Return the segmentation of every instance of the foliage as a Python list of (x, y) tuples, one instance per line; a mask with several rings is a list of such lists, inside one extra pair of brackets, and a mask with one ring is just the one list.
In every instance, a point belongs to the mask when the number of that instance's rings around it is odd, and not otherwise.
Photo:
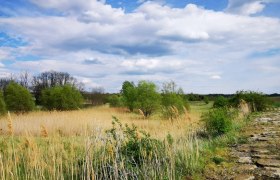
[(130, 127), (126, 124), (123, 128), (123, 126), (117, 118), (113, 117), (114, 119), (113, 124), (113, 128), (109, 130), (106, 131), (108, 135), (112, 137), (113, 138), (113, 142), (117, 142), (120, 143), (119, 146), (119, 152), (125, 160), (124, 161), (135, 167), (140, 166), (144, 163), (145, 159), (149, 158), (150, 159), (154, 159), (157, 152), (158, 155), (160, 155), (158, 150), (162, 149), (164, 144), (160, 141), (156, 139), (151, 138), (149, 134), (147, 132), (143, 131), (139, 131), (135, 125), (132, 125), (132, 127)]
[(213, 106), (215, 108), (220, 108), (227, 107), (229, 104), (228, 99), (222, 96), (218, 96), (215, 100)]
[(186, 108), (188, 108), (189, 107), (187, 102), (183, 97), (183, 92), (181, 88), (178, 88), (177, 90), (176, 84), (172, 81), (170, 82), (168, 82), (163, 85), (162, 94), (162, 107), (163, 105), (162, 112), (164, 117), (167, 118), (172, 119), (176, 118), (180, 115), (185, 112)]
[(215, 137), (216, 136), (222, 135), (228, 132), (232, 129), (233, 125), (233, 121), (236, 116), (236, 112), (234, 111), (232, 111), (226, 108), (215, 108), (217, 109), (213, 109), (208, 112), (203, 114), (202, 117), (203, 122), (204, 120), (206, 130), (210, 135)]
[(204, 100), (205, 104), (209, 104), (209, 98), (206, 96), (204, 96), (203, 102)]
[(157, 88), (155, 84), (151, 82), (145, 81), (140, 81), (138, 84), (137, 89), (136, 87), (137, 91), (136, 107), (140, 109), (143, 113), (145, 117), (150, 116), (153, 112), (159, 108), (161, 100), (161, 96), (160, 95), (157, 91)]
[(83, 89), (83, 84), (77, 81), (78, 80), (69, 74), (70, 73), (64, 72), (51, 71), (47, 71), (41, 73), (36, 76), (33, 77), (32, 84), (32, 88), (34, 95), (36, 99), (36, 103), (40, 103), (40, 97), (44, 89), (51, 88), (57, 86), (71, 85), (73, 87), (80, 90), (81, 92)]
[(124, 105), (129, 108), (130, 111), (132, 112), (136, 106), (137, 94), (137, 90), (133, 82), (125, 81), (122, 86), (122, 88), (121, 93), (123, 97)]
[(0, 116), (3, 115), (5, 115), (7, 111), (6, 109), (6, 105), (4, 99), (2, 91), (0, 91)]
[(13, 111), (18, 113), (31, 111), (33, 110), (35, 106), (32, 95), (31, 94), (26, 88), (14, 82), (11, 82), (6, 88), (4, 92), (4, 97), (7, 107), (7, 108), (9, 111)]
[(119, 96), (115, 94), (112, 95), (110, 95), (107, 99), (108, 104), (109, 103), (111, 107), (119, 107), (123, 106), (122, 101), (122, 97)]
[(271, 104), (270, 100), (264, 94), (259, 92), (249, 91), (237, 91), (235, 95), (230, 99), (230, 104), (234, 107), (238, 107), (240, 103), (241, 100), (245, 100), (246, 102), (250, 104), (251, 110), (253, 112), (262, 111), (267, 110), (265, 109), (271, 105)]
[(41, 98), (42, 104), (43, 106), (49, 110), (54, 110), (52, 109), (59, 110), (72, 110), (77, 109), (81, 107), (83, 102), (83, 98), (80, 92), (75, 88), (69, 85), (66, 85), (62, 86), (57, 86), (43, 90)]

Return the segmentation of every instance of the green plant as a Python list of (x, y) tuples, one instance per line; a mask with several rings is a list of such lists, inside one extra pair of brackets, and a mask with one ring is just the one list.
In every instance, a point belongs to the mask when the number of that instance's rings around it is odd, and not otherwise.
[(119, 107), (123, 106), (122, 99), (123, 98), (115, 94), (112, 94), (114, 95), (110, 95), (107, 99), (108, 104), (109, 103), (111, 107)]
[(0, 91), (0, 116), (3, 115), (5, 115), (7, 113), (6, 106), (3, 95), (2, 91)]
[(236, 112), (234, 111), (232, 111), (226, 108), (218, 108), (211, 110), (208, 112), (203, 114), (202, 117), (203, 122), (204, 120), (206, 130), (210, 135), (215, 137), (216, 136), (222, 135), (230, 131), (233, 127), (233, 120), (236, 116)]
[(179, 116), (184, 113), (187, 108), (189, 107), (188, 103), (183, 97), (183, 92), (180, 87), (179, 89), (176, 88), (176, 84), (172, 81), (167, 83), (166, 82), (163, 86), (162, 93), (162, 113), (164, 117), (173, 120), (171, 119), (175, 119)]
[(227, 107), (229, 105), (228, 100), (228, 99), (222, 96), (218, 96), (215, 100), (213, 106), (215, 108), (220, 108)]
[(56, 110), (72, 110), (80, 108), (82, 106), (83, 100), (82, 96), (79, 91), (75, 88), (69, 85), (65, 85), (63, 86), (58, 86), (50, 88), (43, 90), (41, 97), (41, 100), (42, 104), (46, 109), (51, 110), (55, 109)]
[(133, 82), (125, 81), (122, 86), (121, 94), (122, 94), (124, 105), (129, 108), (130, 111), (132, 112), (136, 106), (137, 94), (137, 90)]
[(137, 90), (137, 94), (136, 107), (140, 109), (143, 113), (145, 117), (149, 116), (156, 110), (160, 107), (161, 96), (160, 95), (157, 91), (157, 88), (155, 84), (151, 82), (145, 81), (141, 81), (138, 83)]
[(11, 82), (6, 88), (4, 92), (4, 97), (7, 107), (8, 110), (11, 111), (19, 113), (24, 112), (32, 111), (33, 110), (35, 106), (33, 98), (30, 92), (24, 87), (14, 82)]
[(251, 110), (252, 112), (263, 111), (267, 109), (272, 103), (264, 94), (260, 92), (248, 91), (237, 91), (235, 95), (230, 99), (230, 104), (235, 107), (238, 107), (241, 101), (241, 100), (245, 100), (246, 102), (250, 104)]

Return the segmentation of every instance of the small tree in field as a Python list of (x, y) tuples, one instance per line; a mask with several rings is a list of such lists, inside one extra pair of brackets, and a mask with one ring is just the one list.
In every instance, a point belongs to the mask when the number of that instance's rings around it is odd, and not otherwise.
[(160, 105), (161, 97), (159, 93), (157, 92), (157, 88), (155, 84), (151, 82), (145, 81), (141, 81), (138, 83), (137, 90), (137, 98), (136, 105), (143, 113), (145, 117), (150, 116)]
[(137, 90), (133, 82), (125, 81), (122, 86), (122, 88), (121, 93), (123, 98), (124, 104), (124, 105), (129, 108), (128, 109), (132, 112), (136, 106), (137, 94)]
[(171, 119), (176, 118), (181, 114), (188, 108), (188, 104), (186, 100), (184, 100), (183, 95), (183, 90), (180, 88), (177, 89), (176, 83), (172, 81), (163, 84), (162, 95), (162, 103), (163, 109), (162, 107), (163, 112), (163, 116), (166, 118), (170, 118)]
[(9, 111), (20, 112), (26, 112), (31, 111), (33, 110), (35, 106), (32, 95), (31, 94), (26, 88), (14, 82), (11, 82), (6, 88), (4, 93), (4, 97), (7, 107), (7, 108)]
[(77, 109), (81, 107), (83, 102), (83, 98), (80, 92), (75, 88), (69, 85), (65, 85), (63, 86), (58, 86), (50, 88), (43, 90), (41, 98), (42, 103), (45, 108), (49, 110), (54, 110), (52, 109), (59, 110), (72, 110)]
[(0, 91), (0, 116), (3, 115), (5, 115), (7, 111), (6, 110), (6, 106), (3, 95), (2, 91)]
[(220, 108), (227, 107), (229, 104), (228, 99), (222, 96), (218, 96), (215, 100), (213, 106), (215, 108)]

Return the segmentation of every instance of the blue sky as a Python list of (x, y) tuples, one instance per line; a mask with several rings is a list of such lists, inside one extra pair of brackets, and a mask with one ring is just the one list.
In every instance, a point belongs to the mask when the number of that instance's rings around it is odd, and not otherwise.
[(63, 71), (68, 72), (84, 83), (88, 89), (101, 86), (108, 92), (118, 92), (123, 81), (128, 80), (132, 81), (147, 80), (154, 81), (160, 86), (163, 82), (173, 80), (187, 92), (204, 93), (233, 93), (238, 90), (254, 90), (269, 93), (280, 92), (280, 0), (274, 0), (154, 0), (150, 1), (142, 0), (78, 0), (65, 0), (61, 1), (53, 0), (0, 0), (0, 77), (2, 78), (25, 71), (35, 74), (49, 70)]

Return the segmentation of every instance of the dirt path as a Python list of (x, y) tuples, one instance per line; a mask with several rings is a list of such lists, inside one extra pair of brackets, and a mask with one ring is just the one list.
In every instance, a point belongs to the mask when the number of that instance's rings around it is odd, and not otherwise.
[(256, 118), (253, 121), (242, 133), (244, 136), (244, 142), (235, 146), (230, 148), (230, 158), (233, 162), (231, 167), (223, 167), (218, 169), (220, 169), (217, 176), (212, 179), (223, 179), (246, 180), (273, 180), (277, 179), (280, 180), (280, 110), (272, 112), (267, 112)]

